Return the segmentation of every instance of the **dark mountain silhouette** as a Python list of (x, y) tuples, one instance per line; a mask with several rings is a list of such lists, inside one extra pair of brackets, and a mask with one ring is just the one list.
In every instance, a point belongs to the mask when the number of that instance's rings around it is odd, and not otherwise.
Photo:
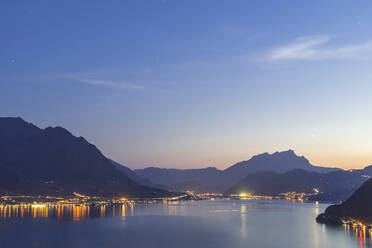
[(0, 190), (4, 193), (55, 194), (70, 194), (74, 192), (89, 194), (112, 196), (116, 195), (135, 196), (157, 196), (167, 194), (168, 192), (161, 190), (139, 185), (121, 172), (93, 145), (89, 143), (82, 137), (76, 137), (66, 130), (60, 127), (41, 129), (32, 124), (26, 122), (20, 118), (0, 118), (0, 161), (1, 177)]
[(293, 150), (288, 150), (281, 152), (276, 152), (272, 154), (266, 153), (261, 154), (253, 156), (250, 160), (240, 162), (224, 170), (224, 173), (230, 177), (237, 178), (242, 178), (251, 173), (259, 171), (268, 171), (272, 172), (281, 173), (287, 172), (291, 170), (298, 169), (320, 173), (324, 173), (337, 170), (337, 168), (332, 168), (316, 166), (312, 165), (304, 156), (297, 156)]
[(332, 224), (341, 224), (341, 218), (351, 218), (360, 220), (371, 223), (372, 221), (372, 179), (370, 179), (362, 185), (351, 197), (341, 204), (329, 206), (325, 211), (325, 213), (321, 214), (317, 217), (317, 221), (321, 223)]
[[(289, 151), (278, 152), (271, 154), (265, 153), (254, 156), (249, 160), (240, 162), (224, 170), (219, 170), (213, 167), (198, 169), (181, 170), (175, 169), (167, 169), (152, 167), (138, 170), (134, 170), (136, 174), (143, 178), (149, 179), (158, 184), (166, 185), (171, 188), (174, 187), (185, 190), (192, 188), (191, 182), (194, 182), (198, 189), (205, 192), (212, 189), (217, 192), (222, 192), (228, 189), (237, 183), (246, 176), (255, 172), (264, 171), (268, 172), (283, 173), (295, 169), (301, 169), (314, 172), (323, 173), (339, 170), (338, 169), (315, 166), (311, 165), (306, 158), (297, 156), (292, 150), (287, 150)], [(185, 188), (181, 186), (185, 184)]]
[(272, 195), (272, 196), (287, 192), (295, 192), (314, 193), (314, 188), (321, 192), (317, 195), (312, 197), (313, 200), (336, 201), (347, 199), (366, 179), (361, 173), (357, 172), (344, 171), (340, 170), (327, 173), (323, 173), (311, 172), (300, 169), (296, 169), (282, 174), (271, 172), (256, 172), (249, 175), (226, 192), (230, 194), (238, 194), (244, 192), (248, 192), (257, 195)]

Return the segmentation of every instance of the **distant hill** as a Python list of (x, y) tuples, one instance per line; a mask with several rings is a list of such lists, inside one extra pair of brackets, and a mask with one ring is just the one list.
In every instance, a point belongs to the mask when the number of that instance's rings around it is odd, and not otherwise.
[(67, 194), (74, 192), (89, 194), (111, 196), (127, 196), (150, 197), (170, 194), (169, 192), (140, 185), (122, 173), (94, 146), (81, 137), (75, 137), (64, 128), (58, 127), (42, 129), (19, 118), (0, 118), (0, 193), (9, 193), (46, 194), (58, 195)]
[(110, 162), (121, 172), (135, 182), (141, 185), (143, 185), (156, 188), (164, 189), (168, 188), (165, 185), (157, 184), (148, 179), (140, 177), (140, 176), (136, 174), (133, 170), (128, 167), (125, 166), (110, 159)]
[(254, 195), (277, 195), (281, 193), (292, 191), (301, 192), (313, 192), (314, 185), (319, 175), (318, 173), (305, 171), (306, 170), (297, 169), (281, 174), (273, 172), (255, 172), (250, 174), (226, 192), (226, 193), (231, 194), (238, 194), (244, 192), (250, 193)]
[(163, 185), (168, 189), (174, 191), (174, 190), (181, 191), (192, 190), (198, 192), (221, 192), (223, 189), (223, 172), (213, 167), (204, 168), (198, 169), (187, 169), (183, 170), (179, 169), (168, 169), (152, 167), (147, 168), (134, 170), (135, 173), (142, 178), (145, 178), (154, 182), (158, 184)]
[(171, 188), (181, 189), (185, 190), (194, 188), (202, 192), (206, 192), (212, 190), (217, 192), (221, 192), (225, 191), (237, 183), (246, 176), (253, 173), (263, 171), (267, 172), (282, 173), (296, 169), (300, 169), (313, 172), (324, 173), (339, 170), (336, 168), (331, 168), (315, 166), (311, 165), (306, 158), (297, 156), (292, 150), (287, 150), (289, 151), (277, 152), (272, 154), (266, 153), (254, 156), (250, 160), (239, 162), (224, 170), (219, 170), (213, 167), (198, 169), (178, 170), (180, 169), (168, 169), (152, 167), (136, 170), (135, 173), (141, 177), (148, 179), (158, 184), (167, 185)]
[(370, 225), (372, 222), (372, 179), (370, 179), (362, 185), (351, 197), (344, 202), (338, 205), (332, 205), (328, 207), (325, 211), (325, 213), (321, 214), (317, 217), (317, 221), (321, 223), (334, 224), (341, 224), (341, 218), (349, 218), (358, 219), (369, 223)]
[(271, 172), (256, 172), (249, 175), (227, 191), (228, 194), (240, 194), (238, 193), (246, 192), (257, 195), (276, 195), (287, 192), (297, 192), (314, 193), (314, 189), (320, 190), (320, 193), (312, 198), (313, 200), (336, 201), (347, 199), (367, 178), (359, 172), (344, 171), (340, 170), (327, 173), (320, 173), (307, 171), (300, 169), (296, 169), (282, 174)]

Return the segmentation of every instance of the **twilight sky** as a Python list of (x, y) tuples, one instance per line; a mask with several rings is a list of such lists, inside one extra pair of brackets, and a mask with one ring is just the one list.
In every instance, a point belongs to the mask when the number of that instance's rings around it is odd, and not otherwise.
[(140, 168), (152, 165), (163, 167), (190, 168), (213, 166), (224, 168), (240, 160), (245, 160), (258, 153), (294, 149), (298, 155), (305, 155), (314, 165), (339, 166), (345, 168), (358, 168), (372, 163), (372, 1), (314, 0), (249, 1), (245, 0), (224, 1), (208, 0), (140, 0), (96, 1), (92, 0), (38, 1), (30, 0), (20, 1), (4, 0), (0, 5), (0, 116), (19, 116), (41, 127), (62, 126), (93, 143), (109, 157), (132, 168)]

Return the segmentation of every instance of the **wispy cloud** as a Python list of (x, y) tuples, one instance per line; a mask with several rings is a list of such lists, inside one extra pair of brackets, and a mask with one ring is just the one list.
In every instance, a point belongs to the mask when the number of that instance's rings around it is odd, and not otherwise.
[(302, 37), (297, 38), (295, 41), (287, 45), (279, 47), (273, 49), (265, 56), (264, 60), (268, 61), (311, 60), (343, 59), (370, 59), (372, 54), (372, 40), (363, 43), (355, 44), (351, 44), (332, 48), (324, 47), (330, 40), (329, 36), (321, 35), (320, 36)]
[(121, 89), (138, 90), (142, 90), (146, 89), (146, 87), (128, 82), (124, 81), (114, 81), (110, 80), (94, 79), (86, 77), (80, 76), (64, 76), (64, 78), (86, 84), (95, 85), (112, 88)]

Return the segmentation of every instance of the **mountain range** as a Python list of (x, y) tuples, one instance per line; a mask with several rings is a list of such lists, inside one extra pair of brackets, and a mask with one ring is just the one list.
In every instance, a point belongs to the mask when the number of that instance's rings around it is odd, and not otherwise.
[(159, 187), (168, 190), (177, 192), (190, 190), (198, 193), (207, 192), (213, 192), (229, 194), (237, 194), (244, 192), (259, 195), (277, 195), (287, 192), (300, 192), (311, 193), (315, 190), (320, 191), (309, 199), (321, 201), (341, 201), (346, 199), (367, 180), (372, 177), (372, 166), (368, 166), (361, 170), (351, 170), (347, 171), (337, 168), (332, 168), (312, 165), (304, 156), (297, 156), (293, 150), (282, 151), (271, 154), (265, 153), (253, 156), (251, 159), (237, 163), (223, 170), (219, 170), (213, 167), (209, 167), (200, 169), (171, 169), (152, 167), (131, 171), (143, 181), (145, 179)]
[(338, 170), (337, 168), (332, 168), (316, 166), (311, 165), (309, 161), (302, 156), (297, 156), (293, 150), (287, 150), (289, 151), (277, 152), (272, 154), (266, 153), (254, 156), (249, 160), (240, 162), (233, 165), (224, 170), (218, 170), (217, 168), (211, 167), (199, 169), (188, 169), (184, 170), (176, 169), (169, 169), (152, 167), (134, 170), (136, 174), (142, 178), (145, 178), (165, 187), (170, 190), (187, 190), (187, 189), (199, 192), (224, 192), (230, 188), (248, 175), (257, 172), (264, 171), (278, 173), (284, 173), (296, 169), (300, 169), (313, 172), (321, 173), (325, 173)]
[(154, 167), (133, 170), (114, 161), (104, 156), (97, 148), (82, 137), (76, 137), (62, 127), (49, 127), (42, 129), (19, 118), (2, 117), (0, 121), (0, 193), (13, 194), (69, 194), (76, 192), (92, 195), (144, 197), (156, 197), (169, 195), (190, 190), (198, 193), (205, 192), (230, 193), (249, 192), (253, 194), (265, 194), (276, 195), (287, 191), (310, 192), (315, 188), (319, 190), (318, 199), (323, 200), (344, 200), (349, 196), (365, 181), (372, 176), (372, 165), (362, 170), (345, 171), (337, 168), (331, 168), (312, 165), (305, 157), (296, 155), (293, 150), (255, 155), (251, 159), (237, 163), (223, 170), (212, 167), (197, 169), (170, 169)]

